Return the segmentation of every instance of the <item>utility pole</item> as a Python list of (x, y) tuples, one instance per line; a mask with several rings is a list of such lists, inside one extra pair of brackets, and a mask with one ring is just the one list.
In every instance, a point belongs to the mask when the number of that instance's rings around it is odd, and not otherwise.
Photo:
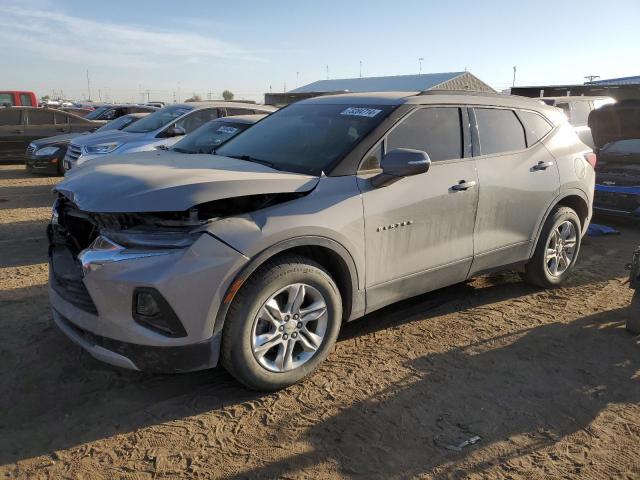
[(515, 66), (513, 66), (513, 74), (512, 87), (514, 87), (515, 86), (516, 76), (517, 67)]
[(300, 72), (298, 70), (296, 73), (296, 87), (299, 86), (299, 76)]
[(212, 98), (212, 92), (213, 91), (209, 90), (207, 95), (207, 99), (210, 101)]
[(147, 102), (150, 102), (150, 90), (148, 89), (146, 90), (147, 98)]
[(361, 59), (359, 62), (359, 78), (362, 78), (362, 65), (363, 63)]
[(99, 97), (99, 101), (102, 102), (101, 91), (101, 89), (98, 89)]
[(586, 75), (588, 76), (583, 77), (589, 81), (587, 82), (593, 82), (594, 79), (600, 78), (600, 76), (598, 75)]
[(419, 57), (418, 59), (419, 67), (419, 75), (421, 75), (422, 69), (422, 63), (424, 59), (423, 57)]
[(89, 71), (87, 68), (86, 73), (87, 80), (88, 94), (88, 100), (91, 101), (91, 91), (90, 82)]
[(326, 68), (326, 79), (329, 80), (329, 66), (327, 63)]

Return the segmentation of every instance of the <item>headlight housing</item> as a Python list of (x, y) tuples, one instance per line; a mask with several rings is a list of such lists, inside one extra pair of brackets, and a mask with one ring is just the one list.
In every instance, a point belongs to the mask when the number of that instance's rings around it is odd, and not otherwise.
[(42, 157), (51, 156), (57, 154), (60, 149), (60, 147), (54, 146), (48, 146), (39, 149), (35, 151), (35, 155), (38, 157)]
[(109, 143), (103, 143), (90, 146), (85, 146), (84, 149), (87, 154), (107, 154), (112, 152), (119, 147), (122, 143), (113, 142)]
[(122, 231), (113, 231), (103, 232), (106, 236), (124, 247), (131, 249), (141, 249), (145, 250), (160, 249), (177, 249), (189, 247), (199, 238), (202, 232), (172, 231), (156, 231), (150, 232), (144, 231), (124, 230)]

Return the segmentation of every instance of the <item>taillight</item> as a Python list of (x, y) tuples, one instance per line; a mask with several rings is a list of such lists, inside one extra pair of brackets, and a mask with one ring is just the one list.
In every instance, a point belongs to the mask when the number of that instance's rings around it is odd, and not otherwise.
[(584, 156), (585, 160), (595, 169), (597, 161), (597, 157), (595, 153), (591, 152), (587, 153), (585, 153)]

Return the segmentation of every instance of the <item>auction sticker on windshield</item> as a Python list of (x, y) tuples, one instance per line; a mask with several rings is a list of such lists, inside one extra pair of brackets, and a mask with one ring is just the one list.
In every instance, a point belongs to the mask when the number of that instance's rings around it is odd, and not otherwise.
[(238, 129), (233, 127), (225, 126), (221, 126), (215, 131), (222, 133), (229, 134), (233, 134), (238, 131)]
[(350, 107), (341, 112), (341, 115), (357, 116), (368, 117), (374, 117), (383, 110), (370, 108), (354, 107)]

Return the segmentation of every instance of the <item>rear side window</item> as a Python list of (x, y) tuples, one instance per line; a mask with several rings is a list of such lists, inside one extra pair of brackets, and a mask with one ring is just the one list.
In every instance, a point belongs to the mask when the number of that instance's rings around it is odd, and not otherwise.
[(69, 116), (63, 113), (59, 112), (55, 112), (54, 117), (55, 115), (55, 123), (59, 125), (62, 124), (67, 124), (68, 122)]
[(525, 129), (527, 144), (528, 147), (536, 143), (548, 133), (551, 131), (552, 127), (542, 116), (536, 113), (527, 111), (518, 111), (518, 115)]
[(15, 104), (13, 94), (7, 93), (0, 93), (0, 108), (1, 106), (5, 106), (7, 105), (12, 106)]
[(31, 96), (27, 94), (22, 93), (21, 95), (20, 93), (20, 101), (21, 105), (26, 106), (34, 106), (32, 102)]
[(438, 161), (462, 158), (462, 152), (463, 138), (461, 124), (460, 109), (452, 107), (433, 107), (429, 108), (421, 108), (402, 121), (387, 137), (387, 152), (396, 148), (407, 148), (425, 151), (432, 161)]
[(514, 111), (506, 109), (495, 109), (481, 108), (475, 110), (476, 120), (477, 120), (481, 154), (486, 155), (525, 149), (526, 148), (525, 135), (524, 130)]
[(47, 110), (28, 110), (28, 125), (45, 125), (54, 124), (54, 112)]

